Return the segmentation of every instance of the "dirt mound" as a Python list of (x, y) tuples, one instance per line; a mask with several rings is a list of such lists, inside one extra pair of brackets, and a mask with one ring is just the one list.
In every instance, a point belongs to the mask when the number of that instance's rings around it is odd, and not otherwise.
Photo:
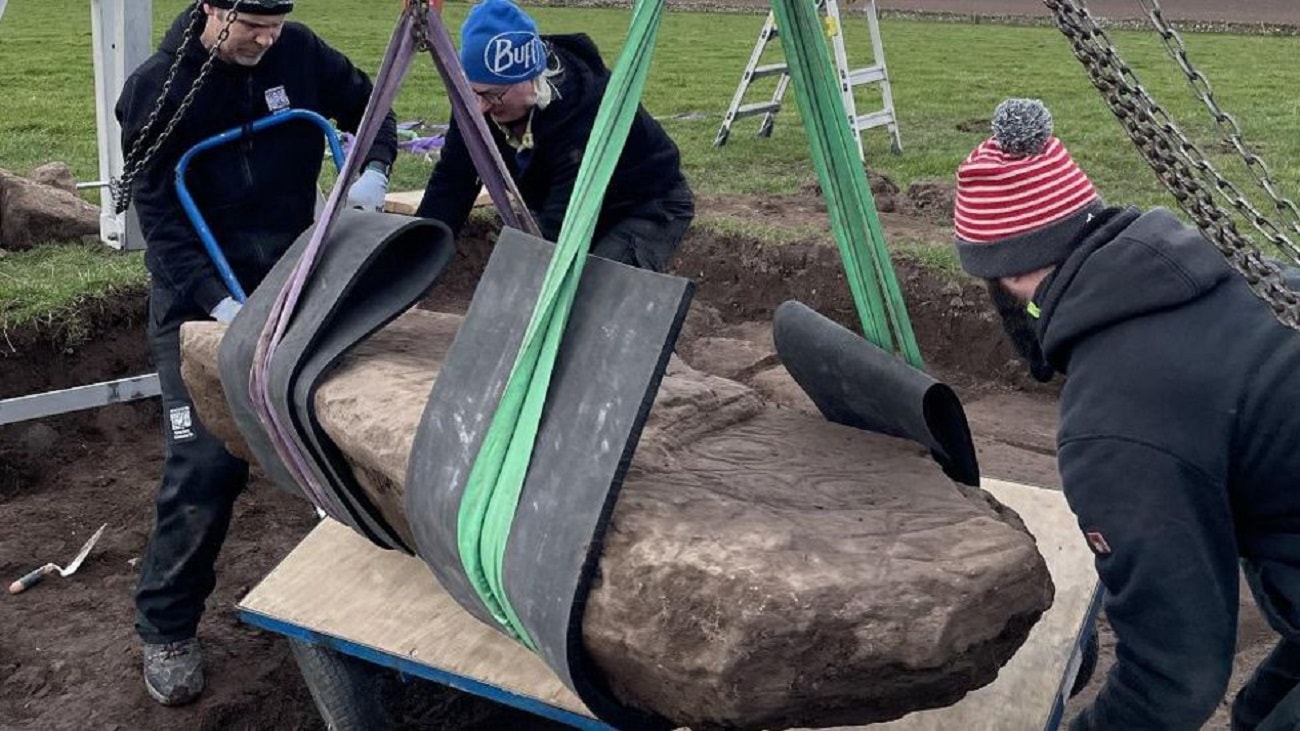
[[(674, 267), (675, 272), (695, 279), (699, 287), (696, 301), (717, 309), (724, 324), (751, 321), (769, 322), (777, 305), (794, 298), (855, 331), (861, 327), (842, 269), (838, 249), (818, 243), (798, 243), (780, 246), (762, 244), (740, 236), (697, 230), (688, 238)], [(990, 309), (983, 285), (973, 280), (954, 279), (905, 256), (895, 256), (894, 265), (918, 342), (929, 369), (942, 377), (965, 383), (987, 382), (1016, 387), (1031, 387), (1032, 383), (1003, 336), (1000, 322)]]
[[(868, 180), (877, 211), (882, 214), (899, 213), (920, 218), (940, 226), (951, 225), (956, 188), (955, 183), (949, 180), (937, 181), (920, 181), (911, 183), (904, 192), (890, 177), (868, 169)], [(814, 180), (801, 187), (800, 191), (803, 195), (822, 203), (822, 191), (820, 183)], [(824, 203), (819, 206), (819, 212), (824, 218), (826, 211)]]
[[(144, 291), (122, 291), (78, 302), (76, 316), (70, 320), (53, 318), (33, 322), (23, 327), (2, 331), (0, 338), (0, 398), (44, 390), (51, 382), (71, 385), (130, 375), (128, 360), (143, 358), (142, 341), (147, 310), (147, 297)], [(23, 363), (40, 364), (32, 368), (18, 367)]]

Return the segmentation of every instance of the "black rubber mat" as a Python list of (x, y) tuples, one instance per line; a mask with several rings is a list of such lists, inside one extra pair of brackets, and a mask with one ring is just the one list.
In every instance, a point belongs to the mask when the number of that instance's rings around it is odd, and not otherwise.
[[(582, 645), (582, 618), (591, 579), (601, 552), (605, 529), (686, 312), (695, 285), (688, 280), (642, 270), (595, 257), (588, 257), (557, 360), (531, 461), (507, 545), (504, 569), (506, 595), (544, 660), (598, 718), (620, 729), (672, 728), (663, 720), (621, 705), (606, 692)], [(465, 576), (459, 549), (457, 518), (468, 476), (504, 388), (540, 290), (554, 245), (508, 228), (498, 240), (465, 319), (440, 372), (416, 436), (406, 480), (406, 512), (419, 553), (455, 600), (485, 623), (500, 628)]]
[(830, 422), (912, 440), (928, 448), (943, 470), (954, 481), (973, 486), (979, 486), (979, 467), (964, 410), (953, 389), (799, 302), (789, 300), (778, 307), (774, 317), (774, 341), (781, 362)]
[[(331, 367), (347, 350), (410, 308), (432, 287), (450, 260), (455, 248), (450, 231), (440, 222), (384, 213), (342, 210), (304, 289), (292, 319), (270, 364), (272, 405), (283, 424), (292, 425), (293, 436), (306, 449), (318, 482), (333, 493), (347, 512), (345, 522), (379, 546), (410, 552), (360, 489), (345, 459), (323, 430), (314, 413), (313, 395)], [(278, 294), (311, 237), (312, 230), (305, 231), (252, 294), (222, 340), (218, 367), (230, 410), (257, 461), (276, 484), (295, 493), (302, 494), (253, 411), (248, 385), (258, 338)]]

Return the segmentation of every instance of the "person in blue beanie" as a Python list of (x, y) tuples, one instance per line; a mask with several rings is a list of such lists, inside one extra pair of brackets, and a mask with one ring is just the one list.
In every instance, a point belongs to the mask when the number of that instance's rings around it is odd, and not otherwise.
[[(586, 34), (540, 35), (533, 19), (509, 0), (484, 0), (472, 8), (461, 30), (460, 60), (496, 145), (545, 239), (556, 240), (610, 74), (594, 42)], [(642, 106), (637, 112), (621, 156), (606, 191), (590, 249), (594, 255), (654, 271), (666, 270), (694, 216), (693, 194), (681, 170), (679, 149)], [(464, 140), (464, 132), (453, 120), (416, 215), (440, 220), (457, 234), (466, 222), (481, 186)]]

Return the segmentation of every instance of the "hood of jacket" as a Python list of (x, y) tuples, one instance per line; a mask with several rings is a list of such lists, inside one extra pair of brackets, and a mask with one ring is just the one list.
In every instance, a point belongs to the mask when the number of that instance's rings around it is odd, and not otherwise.
[(1158, 208), (1142, 214), (1134, 207), (1113, 212), (1101, 225), (1090, 233), (1050, 278), (1043, 282), (1035, 299), (1040, 311), (1037, 331), (1046, 357), (1055, 369), (1065, 374), (1071, 351), (1080, 340), (1117, 323), (1175, 307), (1208, 295), (1235, 274), (1221, 255), (1196, 229), (1186, 226), (1167, 209)]

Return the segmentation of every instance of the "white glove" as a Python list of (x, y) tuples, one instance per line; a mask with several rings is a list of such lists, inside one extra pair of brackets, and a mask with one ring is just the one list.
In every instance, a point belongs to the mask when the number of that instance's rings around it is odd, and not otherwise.
[(232, 298), (228, 296), (219, 302), (209, 314), (216, 320), (224, 324), (230, 324), (243, 306)]
[(347, 197), (347, 205), (352, 208), (382, 212), (384, 208), (389, 181), (386, 175), (376, 170), (368, 168), (362, 174), (352, 185), (349, 189)]

